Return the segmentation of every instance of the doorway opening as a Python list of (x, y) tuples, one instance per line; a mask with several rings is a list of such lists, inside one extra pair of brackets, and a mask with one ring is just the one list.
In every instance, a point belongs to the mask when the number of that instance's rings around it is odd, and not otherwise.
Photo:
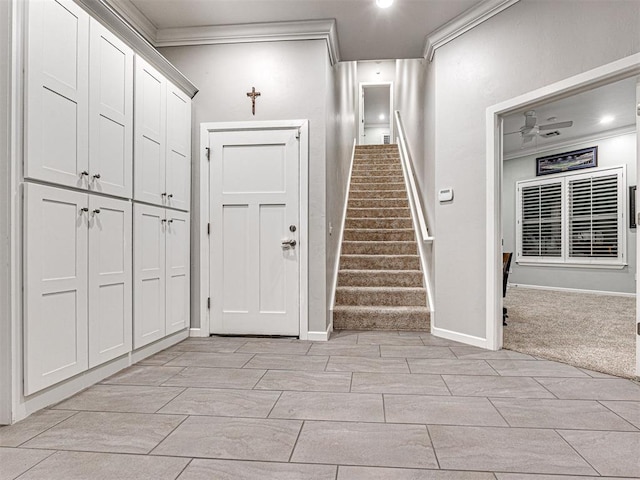
[(393, 135), (393, 82), (362, 82), (360, 85), (359, 108), (359, 145), (371, 145), (388, 144), (392, 143)]
[[(510, 116), (519, 114), (523, 126), (527, 126), (525, 112), (543, 109), (545, 105), (575, 96), (588, 91), (626, 79), (633, 83), (640, 72), (640, 55), (636, 54), (609, 64), (559, 82), (491, 107), (487, 111), (487, 210), (494, 213), (487, 216), (487, 342), (490, 348), (497, 349), (503, 347), (502, 300), (502, 241), (504, 232), (503, 219), (504, 192), (503, 185), (505, 178), (503, 146), (504, 142), (503, 133), (509, 133), (507, 120)], [(637, 184), (637, 160), (634, 150), (633, 168), (622, 194), (625, 198), (624, 208), (626, 225), (630, 224), (626, 213), (629, 206), (627, 186)], [(636, 351), (635, 360), (635, 375), (640, 373), (640, 357), (637, 353), (640, 347), (638, 340), (637, 309), (631, 324)], [(635, 150), (637, 150), (639, 123), (635, 116), (635, 129), (631, 126), (635, 136)], [(633, 113), (636, 114), (636, 105), (640, 100), (640, 88), (637, 83)], [(575, 119), (556, 118), (548, 121), (562, 123)], [(512, 247), (515, 251), (514, 262), (518, 256), (518, 245), (514, 243)], [(571, 150), (570, 143), (557, 148)], [(637, 300), (637, 283), (632, 290)], [(569, 228), (565, 243), (572, 234)], [(535, 175), (535, 164), (529, 168)], [(533, 154), (534, 161), (541, 155)], [(542, 122), (546, 122), (549, 117), (541, 118)], [(587, 269), (596, 267), (592, 265), (583, 268)], [(566, 255), (567, 243), (563, 247)], [(517, 128), (519, 134), (522, 138), (522, 132)], [(637, 242), (637, 237), (629, 241)], [(533, 131), (537, 137), (539, 131)]]

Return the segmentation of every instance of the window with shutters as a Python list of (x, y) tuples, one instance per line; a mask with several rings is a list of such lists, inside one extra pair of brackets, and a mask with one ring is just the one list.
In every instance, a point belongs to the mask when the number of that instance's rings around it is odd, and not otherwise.
[(593, 170), (586, 173), (562, 174), (547, 178), (518, 182), (516, 186), (517, 190), (516, 228), (517, 250), (516, 260), (520, 263), (538, 263), (572, 265), (607, 266), (626, 266), (626, 226), (624, 216), (626, 172), (625, 167), (621, 167)]

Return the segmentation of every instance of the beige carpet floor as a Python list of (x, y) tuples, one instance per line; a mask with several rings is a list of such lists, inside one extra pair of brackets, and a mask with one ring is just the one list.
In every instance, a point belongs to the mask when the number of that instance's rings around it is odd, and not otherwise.
[(561, 361), (574, 366), (627, 378), (635, 378), (635, 298), (595, 294), (551, 291), (516, 287), (509, 287), (503, 304), (508, 308), (508, 325), (504, 329), (504, 348), (553, 360)]

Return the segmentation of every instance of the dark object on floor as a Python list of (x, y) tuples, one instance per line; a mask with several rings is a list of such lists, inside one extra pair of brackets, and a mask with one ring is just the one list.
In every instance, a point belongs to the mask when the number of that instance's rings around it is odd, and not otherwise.
[[(506, 295), (508, 278), (513, 252), (503, 252), (503, 299)], [(507, 325), (506, 319), (508, 319), (507, 308), (503, 306), (503, 325)]]

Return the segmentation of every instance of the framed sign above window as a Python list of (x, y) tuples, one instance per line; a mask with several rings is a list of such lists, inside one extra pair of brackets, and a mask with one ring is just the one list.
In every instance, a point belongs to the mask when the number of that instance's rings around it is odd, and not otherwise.
[(538, 176), (589, 168), (597, 166), (597, 146), (579, 150), (536, 158), (536, 175)]

